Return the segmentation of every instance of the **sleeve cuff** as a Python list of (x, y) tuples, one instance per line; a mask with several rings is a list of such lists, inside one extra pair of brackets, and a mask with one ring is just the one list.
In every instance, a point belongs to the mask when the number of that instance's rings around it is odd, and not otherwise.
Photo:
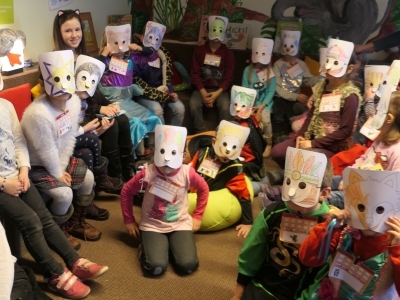
[(238, 272), (237, 283), (243, 286), (247, 286), (251, 282), (253, 278), (243, 274), (239, 273)]

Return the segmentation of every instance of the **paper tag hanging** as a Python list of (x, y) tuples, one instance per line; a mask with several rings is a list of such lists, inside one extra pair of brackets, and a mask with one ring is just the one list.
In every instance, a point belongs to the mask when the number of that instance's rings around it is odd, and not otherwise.
[(201, 163), (198, 169), (197, 168), (197, 172), (212, 178), (215, 179), (215, 178), (218, 173), (221, 166), (221, 163), (217, 161), (213, 160), (209, 158), (205, 158)]
[(320, 103), (319, 112), (331, 112), (340, 111), (341, 93), (337, 93), (335, 94), (328, 94), (322, 95), (321, 101)]
[(204, 64), (207, 65), (218, 67), (220, 66), (221, 60), (221, 56), (208, 53), (207, 53), (205, 57)]
[(122, 59), (117, 58), (114, 56), (112, 56), (110, 61), (109, 70), (113, 72), (118, 74), (125, 75), (127, 74), (128, 66), (129, 63), (126, 61)]
[(296, 77), (300, 75), (304, 72), (301, 67), (297, 62), (296, 64), (295, 64), (286, 70), (286, 71), (291, 79), (295, 79)]
[(340, 250), (338, 250), (332, 263), (329, 270), (329, 277), (339, 279), (346, 283), (358, 294), (362, 294), (368, 286), (374, 276), (374, 272), (370, 269), (364, 264), (360, 262), (355, 265), (355, 259), (349, 254)]
[(58, 137), (61, 137), (72, 129), (72, 123), (71, 118), (69, 114), (69, 110), (68, 110), (56, 117), (57, 129), (57, 133)]
[(149, 188), (149, 192), (156, 196), (157, 196), (169, 202), (173, 202), (180, 187), (180, 185), (162, 177), (161, 176), (157, 176), (154, 183), (150, 189)]
[(283, 242), (293, 243), (296, 244), (300, 244), (307, 238), (310, 233), (312, 229), (318, 222), (318, 218), (314, 217), (306, 217), (300, 218), (293, 214), (287, 213), (283, 213), (280, 228), (280, 240)]

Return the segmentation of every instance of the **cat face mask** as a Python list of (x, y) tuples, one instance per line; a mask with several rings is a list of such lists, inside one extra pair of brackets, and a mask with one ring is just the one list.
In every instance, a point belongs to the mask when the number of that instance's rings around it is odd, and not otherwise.
[(98, 84), (105, 69), (105, 64), (95, 58), (84, 55), (79, 55), (76, 62), (75, 69), (75, 73), (76, 91), (86, 91), (91, 97), (94, 94)]
[(43, 77), (44, 84), (45, 90), (48, 95), (55, 96), (59, 96), (66, 93), (73, 94), (75, 91), (74, 62), (74, 56), (72, 50), (65, 50), (59, 51), (48, 52), (40, 54), (38, 59), (41, 73)]
[(286, 153), (284, 180), (282, 188), (282, 199), (285, 201), (291, 201), (297, 205), (306, 208), (313, 207), (318, 201), (321, 188), (321, 184), (323, 179), (327, 163), (327, 158), (325, 154), (289, 147), (288, 146)]
[(328, 74), (334, 77), (339, 78), (343, 76), (346, 72), (354, 49), (354, 44), (350, 42), (331, 38), (328, 45), (327, 50), (325, 63), (324, 68), (324, 73)]
[(257, 94), (256, 90), (243, 87), (234, 85), (231, 90), (231, 99), (230, 112), (232, 116), (237, 116), (242, 119), (246, 119), (250, 117), (252, 110)]
[(107, 41), (107, 46), (111, 48), (111, 53), (115, 53), (124, 52), (128, 51), (129, 49), (131, 34), (131, 25), (129, 24), (123, 24), (125, 25), (110, 26), (106, 26), (105, 30)]
[(156, 50), (158, 50), (161, 45), (164, 35), (166, 31), (166, 26), (163, 25), (158, 23), (149, 21), (148, 23), (147, 21), (145, 33), (143, 39), (143, 45), (147, 47), (151, 47)]

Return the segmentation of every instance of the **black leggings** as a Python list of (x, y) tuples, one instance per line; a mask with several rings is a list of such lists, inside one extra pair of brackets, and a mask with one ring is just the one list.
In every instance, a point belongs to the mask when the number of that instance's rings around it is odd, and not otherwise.
[(87, 132), (82, 135), (76, 138), (76, 143), (74, 151), (74, 156), (77, 158), (81, 158), (87, 165), (90, 170), (93, 171), (93, 167), (97, 167), (100, 166), (101, 160), (101, 150), (99, 137), (95, 133)]

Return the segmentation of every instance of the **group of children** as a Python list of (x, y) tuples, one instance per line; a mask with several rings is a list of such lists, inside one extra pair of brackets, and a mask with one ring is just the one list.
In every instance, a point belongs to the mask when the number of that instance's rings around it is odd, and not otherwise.
[[(334, 204), (343, 210), (327, 205), (331, 193), (332, 167), (327, 158), (349, 148), (356, 128), (361, 96), (349, 77), (354, 67), (352, 43), (335, 39), (329, 41), (323, 67), (324, 78), (311, 76), (306, 65), (296, 57), (300, 34), (289, 30), (282, 33), (282, 57), (271, 68), (272, 40), (257, 38), (253, 40), (252, 64), (244, 70), (242, 86), (232, 86), (234, 62), (232, 52), (222, 43), (228, 20), (219, 16), (209, 17), (209, 41), (195, 50), (191, 75), (195, 88), (189, 105), (197, 132), (205, 131), (201, 106), (218, 106), (220, 122), (211, 146), (197, 150), (190, 165), (182, 164), (187, 133), (183, 126), (183, 107), (171, 85), (169, 53), (160, 45), (166, 27), (150, 21), (147, 25), (142, 44), (131, 43), (130, 25), (107, 25), (102, 43), (99, 60), (86, 56), (79, 10), (59, 11), (54, 21), (55, 51), (40, 54), (39, 62), (44, 90), (25, 111), (20, 125), (12, 104), (0, 99), (2, 163), (0, 170), (0, 212), (15, 221), (32, 256), (43, 268), (50, 288), (69, 298), (84, 298), (91, 290), (81, 282), (104, 274), (109, 268), (80, 257), (75, 250), (81, 245), (71, 235), (96, 242), (102, 232), (85, 222), (86, 217), (102, 220), (108, 219), (108, 211), (93, 204), (95, 189), (121, 194), (121, 209), (128, 234), (141, 240), (139, 256), (143, 273), (149, 276), (162, 276), (171, 260), (180, 274), (190, 274), (200, 266), (193, 233), (199, 230), (210, 192), (226, 187), (237, 197), (242, 209), (241, 224), (237, 226), (238, 235), (246, 238), (240, 255), (237, 282), (232, 299), (370, 299), (392, 299), (400, 291), (398, 267), (399, 262), (400, 220), (398, 216), (396, 149), (400, 137), (399, 94), (392, 89), (400, 80), (397, 63), (391, 66), (379, 93), (380, 100), (374, 115), (360, 130), (374, 143), (352, 168), (346, 169), (340, 189), (344, 197)], [(302, 83), (314, 87), (307, 118), (296, 136), (276, 145), (272, 150), (272, 158), (285, 169), (280, 200), (264, 208), (253, 223), (250, 194), (245, 175), (258, 182), (262, 179), (262, 157), (270, 154), (273, 135), (281, 135), (284, 120), (293, 117), (297, 106), (305, 107), (309, 98), (300, 91)], [(145, 155), (144, 137), (154, 156), (154, 164), (147, 164), (136, 174), (133, 155)], [(133, 217), (132, 196), (145, 189), (140, 221)], [(171, 125), (165, 125), (162, 116), (164, 104), (172, 109), (174, 117)], [(197, 200), (195, 211), (189, 215), (188, 190), (196, 190)], [(62, 257), (68, 268), (55, 261), (49, 247)], [(380, 201), (378, 196), (387, 193), (389, 200)], [(46, 206), (42, 198), (43, 194), (50, 198)]]

